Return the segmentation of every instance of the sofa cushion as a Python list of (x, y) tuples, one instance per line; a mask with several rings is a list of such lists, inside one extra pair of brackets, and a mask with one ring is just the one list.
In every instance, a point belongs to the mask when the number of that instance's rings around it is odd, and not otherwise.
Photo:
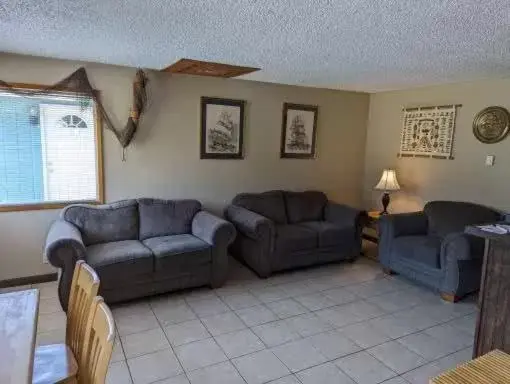
[(327, 198), (324, 193), (317, 191), (305, 191), (303, 192), (284, 192), (284, 197), (288, 222), (292, 224), (309, 221), (320, 221), (324, 219), (324, 210), (327, 203)]
[(139, 228), (138, 207), (136, 200), (125, 200), (109, 204), (101, 205), (91, 205), (81, 204), (71, 205), (63, 209), (61, 213), (62, 218), (76, 226), (80, 231), (83, 241), (86, 246), (95, 244), (112, 242), (126, 240), (137, 240)]
[(101, 287), (116, 286), (111, 282), (128, 279), (144, 274), (152, 273), (154, 269), (153, 256), (152, 252), (138, 240), (126, 240), (114, 242), (91, 245), (86, 248), (87, 257), (86, 262), (96, 270), (101, 280)]
[(318, 247), (330, 247), (345, 244), (352, 244), (355, 238), (355, 230), (354, 226), (347, 226), (339, 224), (322, 221), (301, 222), (299, 225), (314, 231), (318, 234)]
[(168, 200), (143, 198), (138, 200), (139, 205), (140, 223), (140, 240), (143, 240), (154, 237), (173, 235), (190, 233), (192, 220), (195, 215), (201, 208), (200, 202), (193, 200)]
[(451, 233), (460, 232), (464, 232), (465, 227), (469, 225), (489, 223), (501, 220), (501, 214), (491, 209), (474, 203), (450, 201), (433, 201), (425, 204), (424, 211), (427, 216), (429, 224), (429, 233), (443, 237)]
[(156, 272), (163, 272), (171, 274), (181, 274), (184, 272), (190, 272), (189, 268), (206, 264), (211, 262), (211, 246), (202, 240), (190, 234), (183, 234), (179, 235), (175, 235), (151, 238), (147, 239), (143, 241), (144, 245), (150, 249), (154, 253), (155, 259), (155, 268)]
[(403, 260), (407, 260), (426, 265), (433, 268), (440, 268), (440, 260), (441, 238), (437, 236), (402, 236), (395, 239), (393, 244), (393, 248), (396, 256)]
[(296, 251), (307, 250), (317, 248), (318, 244), (318, 236), (316, 232), (303, 226), (294, 224), (292, 225), (280, 225), (276, 226), (276, 232), (275, 247), (277, 253), (286, 253)]
[(287, 219), (284, 200), (282, 191), (269, 191), (262, 193), (245, 193), (237, 195), (233, 200), (232, 204), (237, 205), (261, 215), (273, 221), (278, 224), (287, 224)]

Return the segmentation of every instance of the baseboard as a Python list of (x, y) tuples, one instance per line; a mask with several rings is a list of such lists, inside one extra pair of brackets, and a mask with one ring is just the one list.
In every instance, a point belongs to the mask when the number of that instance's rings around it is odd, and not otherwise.
[(55, 281), (59, 278), (57, 273), (50, 273), (46, 274), (31, 276), (17, 278), (2, 280), (0, 280), (0, 288), (5, 288), (24, 285), (42, 283)]

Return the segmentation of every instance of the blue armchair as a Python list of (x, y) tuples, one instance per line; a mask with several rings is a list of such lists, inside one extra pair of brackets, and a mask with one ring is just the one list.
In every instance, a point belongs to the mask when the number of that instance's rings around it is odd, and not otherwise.
[(488, 223), (502, 220), (502, 216), (499, 212), (477, 204), (463, 202), (441, 201), (434, 201), (426, 204), (422, 212), (384, 215), (379, 222), (379, 260), (386, 273), (398, 273), (439, 291), (443, 299), (454, 302), (466, 295), (479, 289), (484, 248), (484, 240), (464, 233), (464, 228), (469, 225)]

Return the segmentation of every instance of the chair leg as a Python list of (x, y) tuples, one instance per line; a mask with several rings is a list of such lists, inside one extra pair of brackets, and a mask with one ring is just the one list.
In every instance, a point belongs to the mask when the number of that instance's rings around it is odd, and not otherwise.
[(443, 300), (448, 302), (455, 303), (459, 301), (460, 299), (460, 297), (452, 293), (449, 293), (441, 292), (440, 295)]
[(388, 275), (392, 275), (396, 273), (389, 268), (385, 267), (383, 267), (383, 269), (382, 269), (384, 274)]

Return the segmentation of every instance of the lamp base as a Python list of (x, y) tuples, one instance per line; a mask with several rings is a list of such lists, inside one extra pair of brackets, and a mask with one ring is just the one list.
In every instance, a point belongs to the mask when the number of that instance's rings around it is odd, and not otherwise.
[(390, 202), (390, 197), (389, 193), (385, 192), (382, 197), (382, 199), (383, 211), (379, 212), (382, 214), (380, 215), (388, 214), (387, 208)]

